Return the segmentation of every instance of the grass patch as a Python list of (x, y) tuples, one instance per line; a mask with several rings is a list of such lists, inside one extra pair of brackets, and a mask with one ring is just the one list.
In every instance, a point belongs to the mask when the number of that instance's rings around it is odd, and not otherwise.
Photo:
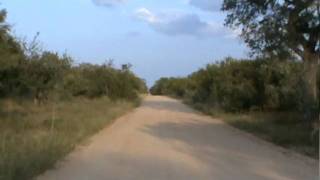
[(119, 101), (113, 102), (106, 98), (102, 98), (93, 100), (83, 99), (75, 99), (70, 101), (57, 103), (47, 104), (40, 106), (35, 106), (32, 102), (24, 101), (2, 100), (0, 106), (0, 180), (27, 180), (43, 172), (48, 168), (52, 168), (57, 161), (73, 150), (76, 146), (89, 136), (94, 134), (110, 123), (117, 117), (134, 108), (136, 103), (124, 101)]
[(193, 104), (187, 103), (196, 109), (207, 114), (219, 119), (223, 120), (232, 126), (243, 130), (251, 133), (263, 139), (286, 148), (290, 149), (316, 159), (319, 159), (319, 131), (317, 131), (311, 123), (305, 122), (301, 113), (291, 112), (257, 112), (235, 113), (227, 113), (217, 109), (200, 104)]

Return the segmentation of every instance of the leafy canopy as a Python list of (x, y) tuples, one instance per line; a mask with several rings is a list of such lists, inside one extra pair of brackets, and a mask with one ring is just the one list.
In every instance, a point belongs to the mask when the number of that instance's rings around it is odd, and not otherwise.
[(242, 29), (242, 33), (241, 36), (251, 49), (253, 54), (257, 54), (285, 58), (291, 55), (297, 56), (304, 60), (311, 59), (315, 60), (316, 55), (320, 52), (320, 35), (320, 0), (224, 0), (222, 10), (227, 12), (227, 17), (224, 23), (229, 27)]

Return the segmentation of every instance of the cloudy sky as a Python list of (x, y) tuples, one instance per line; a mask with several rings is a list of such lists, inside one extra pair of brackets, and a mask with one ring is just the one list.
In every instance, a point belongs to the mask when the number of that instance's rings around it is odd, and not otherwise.
[(41, 32), (39, 38), (45, 48), (62, 53), (67, 52), (76, 59), (77, 63), (85, 62), (102, 63), (107, 59), (115, 59), (115, 64), (132, 63), (134, 72), (151, 84), (158, 78), (164, 76), (181, 76), (186, 75), (209, 63), (227, 56), (240, 57), (245, 57), (247, 53), (245, 46), (237, 36), (237, 31), (229, 29), (223, 26), (225, 14), (219, 11), (222, 0), (47, 0), (30, 0), (26, 1), (16, 0), (1, 1), (0, 8), (6, 8), (8, 12), (8, 22), (12, 25), (14, 33), (18, 36), (31, 39), (37, 32)]

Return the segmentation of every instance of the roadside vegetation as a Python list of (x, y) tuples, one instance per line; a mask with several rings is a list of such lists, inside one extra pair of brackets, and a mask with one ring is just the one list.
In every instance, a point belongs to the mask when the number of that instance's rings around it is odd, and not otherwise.
[(113, 119), (129, 111), (139, 104), (141, 93), (145, 93), (147, 89), (144, 81), (132, 73), (130, 69), (131, 65), (127, 63), (120, 68), (115, 68), (111, 61), (99, 65), (95, 64), (76, 64), (70, 56), (43, 50), (35, 37), (33, 41), (29, 42), (22, 41), (16, 38), (11, 34), (9, 25), (5, 21), (6, 13), (3, 9), (0, 13), (0, 180), (27, 180), (43, 172), (54, 165), (56, 161), (63, 157), (88, 137), (96, 133), (102, 128), (111, 123)]
[[(186, 103), (199, 110), (213, 116), (224, 120), (233, 126), (253, 133), (265, 139), (286, 147), (291, 148), (303, 153), (314, 157), (318, 157), (319, 145), (319, 125), (316, 119), (319, 114), (319, 108), (318, 104), (306, 105), (304, 100), (305, 96), (306, 86), (303, 79), (303, 72), (300, 67), (302, 62), (281, 62), (269, 59), (249, 60), (240, 60), (229, 58), (226, 59), (218, 63), (208, 65), (204, 68), (186, 77), (174, 78), (162, 78), (156, 82), (154, 86), (150, 90), (153, 95), (166, 95), (181, 99)], [(320, 83), (318, 80), (318, 88)]]
[[(305, 93), (307, 87), (304, 82), (303, 72), (301, 68), (303, 62), (293, 61), (286, 61), (280, 62), (277, 60), (267, 59), (251, 60), (227, 58), (219, 63), (210, 64), (187, 77), (171, 78), (160, 78), (150, 90), (153, 95), (165, 95), (181, 99), (187, 104), (205, 113), (224, 120), (233, 126), (253, 133), (265, 139), (273, 142), (279, 145), (293, 149), (310, 156), (318, 157), (319, 145), (319, 125), (317, 119), (319, 115), (319, 105), (317, 101), (312, 104), (305, 104)], [(318, 88), (320, 84), (318, 80)]]
[(53, 168), (54, 164), (77, 146), (80, 142), (85, 142), (84, 139), (96, 133), (104, 127), (109, 124), (117, 117), (129, 111), (135, 107), (134, 103), (124, 100), (112, 101), (107, 97), (94, 99), (80, 98), (57, 103), (49, 103), (39, 106), (35, 106), (31, 101), (24, 101), (2, 100), (1, 103), (7, 107), (1, 111), (0, 137), (1, 144), (0, 151), (0, 180), (14, 180), (29, 179), (43, 172), (49, 168)]
[(197, 109), (222, 119), (234, 126), (253, 133), (265, 139), (280, 145), (291, 148), (310, 156), (319, 158), (319, 119), (320, 55), (320, 2), (316, 0), (301, 1), (297, 0), (288, 1), (250, 0), (239, 1), (231, 0), (224, 0), (221, 8), (227, 15), (225, 21), (227, 27), (241, 30), (240, 36), (251, 50), (251, 59), (241, 59), (227, 58), (214, 64), (210, 64), (187, 77), (177, 78), (160, 78), (150, 90), (153, 95), (166, 95), (180, 98)]

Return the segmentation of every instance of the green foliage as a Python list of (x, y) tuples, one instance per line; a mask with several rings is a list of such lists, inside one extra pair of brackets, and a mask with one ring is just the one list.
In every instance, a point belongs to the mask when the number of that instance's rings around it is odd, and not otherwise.
[[(317, 91), (317, 67), (320, 62), (320, 11), (320, 0), (287, 0), (283, 1), (273, 0), (244, 0), (240, 1), (232, 0), (225, 0), (221, 9), (227, 13), (225, 21), (226, 25), (233, 28), (239, 28), (242, 30), (241, 37), (252, 51), (252, 54), (256, 54), (262, 57), (285, 59), (301, 59), (305, 64), (298, 66), (304, 70), (304, 83), (301, 83), (304, 89), (304, 112), (308, 119), (317, 120), (319, 109), (317, 99), (319, 95)], [(269, 86), (267, 91), (273, 95), (273, 99), (287, 98), (287, 101), (282, 101), (279, 103), (288, 102), (285, 106), (295, 102), (290, 102), (289, 98), (293, 97), (291, 89), (287, 89), (275, 90), (273, 86)], [(279, 71), (281, 74), (286, 72)], [(300, 81), (300, 77), (297, 79)], [(291, 101), (297, 101), (295, 99)], [(288, 87), (292, 85), (291, 83)]]
[(103, 66), (96, 65), (86, 64), (82, 64), (77, 67), (73, 68), (73, 71), (66, 76), (65, 83), (65, 87), (75, 96), (97, 97), (102, 96), (107, 96), (113, 99), (121, 98), (132, 99), (137, 98), (138, 93), (146, 92), (145, 84), (144, 81), (136, 77), (130, 70), (116, 69), (109, 65), (101, 65)]
[(67, 72), (71, 67), (71, 60), (68, 56), (59, 57), (59, 55), (55, 53), (48, 52), (44, 52), (37, 57), (33, 57), (32, 59), (28, 59), (22, 68), (23, 70), (21, 79), (28, 89), (29, 95), (39, 101), (45, 100), (49, 98), (49, 93), (53, 93), (55, 91), (59, 88), (63, 88), (61, 82)]
[(223, 109), (227, 111), (269, 110), (278, 111), (282, 110), (289, 111), (301, 111), (305, 107), (304, 98), (305, 85), (303, 79), (303, 72), (301, 68), (302, 62), (291, 62), (266, 59), (260, 59), (255, 61), (251, 60), (238, 60), (227, 57), (224, 61), (214, 64), (210, 64), (196, 72), (185, 78), (163, 78), (156, 82), (151, 89), (151, 94), (162, 95), (167, 95), (185, 98), (194, 103), (199, 103), (206, 104)]
[(265, 56), (273, 56), (283, 58), (290, 56), (292, 57), (292, 51), (303, 59), (307, 61), (309, 55), (315, 56), (320, 50), (319, 44), (320, 42), (319, 36), (320, 26), (320, 11), (319, 13), (320, 3), (318, 0), (287, 0), (283, 1), (271, 0), (244, 0), (240, 1), (232, 0), (224, 0), (222, 10), (227, 12), (226, 25), (236, 28), (242, 28), (242, 37), (254, 53), (259, 53)]
[(184, 97), (187, 93), (189, 85), (188, 79), (184, 78), (162, 78), (156, 82), (155, 86), (153, 86), (150, 90), (151, 93), (157, 95), (168, 95), (178, 97)]
[(10, 29), (5, 23), (6, 11), (0, 11), (0, 98), (11, 97), (20, 97), (33, 99), (36, 103), (41, 104), (51, 99), (81, 96), (92, 98), (107, 96), (111, 99), (128, 99), (132, 100), (137, 99), (139, 93), (145, 93), (147, 88), (144, 81), (133, 74), (130, 70), (131, 65), (122, 65), (122, 69), (113, 68), (111, 64), (104, 64), (100, 65), (86, 64), (74, 65), (72, 58), (66, 55), (60, 56), (59, 54), (47, 51), (42, 51), (37, 40), (38, 33), (31, 43), (20, 42), (10, 34)]

